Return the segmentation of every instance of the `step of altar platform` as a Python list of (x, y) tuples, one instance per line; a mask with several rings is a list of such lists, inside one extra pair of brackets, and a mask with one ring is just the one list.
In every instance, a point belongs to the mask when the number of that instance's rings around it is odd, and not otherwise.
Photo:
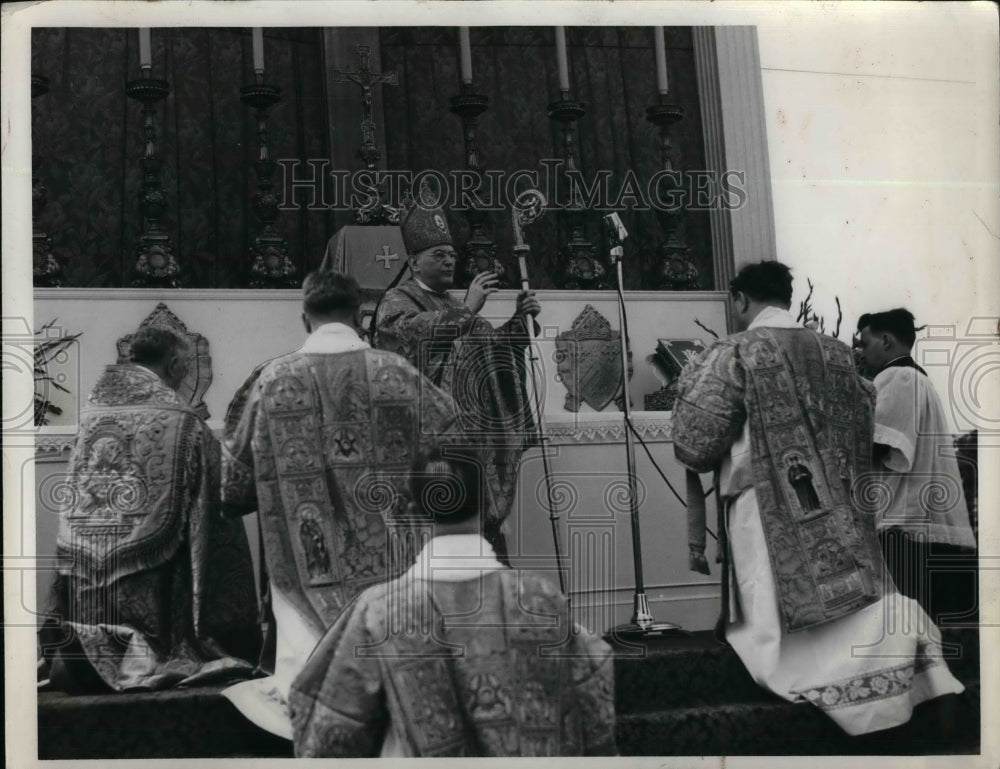
[(979, 634), (975, 628), (943, 632), (944, 653), (951, 671), (967, 688), (961, 695), (918, 705), (908, 725), (858, 738), (851, 738), (811, 704), (790, 704), (755, 684), (732, 648), (715, 640), (711, 631), (684, 636), (648, 639), (638, 655), (635, 649), (616, 644), (615, 676), (618, 749), (625, 755), (865, 755), (977, 754), (980, 742)]
[(38, 759), (98, 759), (292, 757), (291, 743), (256, 727), (244, 718), (228, 700), (221, 696), (220, 687), (204, 687), (149, 693), (129, 693), (90, 695), (70, 695), (60, 692), (40, 692), (38, 696)]
[(637, 713), (618, 713), (616, 736), (621, 755), (701, 756), (706, 755), (959, 755), (978, 754), (980, 743), (980, 688), (978, 683), (966, 683), (965, 693), (951, 697), (946, 717), (942, 710), (943, 698), (918, 705), (910, 722), (900, 727), (859, 737), (849, 737), (826, 716), (810, 704), (793, 704), (767, 694), (754, 702), (715, 704)]
[[(760, 701), (771, 696), (755, 683), (732, 648), (717, 641), (710, 630), (686, 635), (650, 638), (642, 645), (613, 643), (616, 654), (615, 669), (616, 707), (618, 713), (647, 712), (715, 704), (735, 704)], [(963, 629), (943, 632), (944, 656), (953, 674), (963, 682), (976, 682), (979, 678), (979, 638), (977, 629)]]
[[(753, 755), (896, 754), (903, 755), (976, 753), (979, 745), (979, 645), (976, 631), (946, 632), (945, 641), (959, 655), (948, 661), (952, 671), (967, 686), (966, 692), (951, 701), (953, 732), (942, 736), (937, 701), (918, 706), (910, 724), (882, 734), (850, 739), (812, 705), (787, 703), (755, 685), (731, 649), (716, 642), (710, 633), (651, 640), (637, 657), (634, 650), (616, 645), (615, 671), (618, 745), (622, 755)], [(38, 693), (39, 759), (291, 757), (291, 744), (253, 727), (214, 687), (149, 693), (73, 696), (58, 692)]]

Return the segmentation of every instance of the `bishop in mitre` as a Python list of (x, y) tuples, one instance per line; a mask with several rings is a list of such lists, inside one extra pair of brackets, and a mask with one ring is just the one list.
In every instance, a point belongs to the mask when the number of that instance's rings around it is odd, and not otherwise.
[(480, 273), (472, 281), (462, 301), (448, 293), (454, 284), (457, 255), (443, 209), (431, 203), (426, 188), (415, 198), (406, 202), (399, 218), (411, 277), (385, 293), (375, 318), (375, 346), (401, 354), (435, 384), (451, 394), (458, 410), (458, 424), (463, 432), (482, 447), (482, 458), (489, 490), (483, 535), (504, 562), (508, 557), (501, 525), (511, 510), (521, 458), (535, 431), (526, 383), (525, 351), (529, 342), (526, 315), (537, 316), (541, 306), (532, 291), (520, 291), (513, 316), (497, 328), (480, 315), (489, 296), (498, 290), (498, 276), (491, 272)]

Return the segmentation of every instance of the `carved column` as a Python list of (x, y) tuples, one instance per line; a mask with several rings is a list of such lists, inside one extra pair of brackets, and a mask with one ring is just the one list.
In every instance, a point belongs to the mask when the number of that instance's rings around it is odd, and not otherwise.
[(716, 289), (726, 289), (730, 279), (743, 265), (762, 260), (776, 260), (776, 248), (771, 178), (766, 135), (760, 60), (756, 29), (750, 26), (695, 27), (692, 32), (708, 171), (715, 171), (717, 178), (728, 171), (744, 174), (742, 182), (738, 177), (731, 177), (732, 186), (740, 185), (746, 191), (746, 200), (740, 207), (729, 210), (717, 209), (710, 212)]

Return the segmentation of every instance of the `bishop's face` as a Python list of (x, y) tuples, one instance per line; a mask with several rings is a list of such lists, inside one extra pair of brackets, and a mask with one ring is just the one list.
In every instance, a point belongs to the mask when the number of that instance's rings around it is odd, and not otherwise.
[(453, 287), (457, 253), (450, 244), (442, 244), (421, 251), (411, 257), (411, 268), (415, 276), (434, 291), (442, 292)]

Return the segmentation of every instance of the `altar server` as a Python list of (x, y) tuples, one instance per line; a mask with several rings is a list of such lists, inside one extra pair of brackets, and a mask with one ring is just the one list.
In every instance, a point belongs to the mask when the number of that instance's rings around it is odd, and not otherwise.
[(913, 314), (900, 308), (866, 315), (859, 321), (860, 347), (868, 368), (875, 373), (873, 382), (877, 392), (874, 435), (875, 451), (873, 470), (878, 473), (880, 499), (885, 501), (876, 514), (876, 524), (888, 568), (899, 591), (918, 601), (936, 623), (975, 623), (977, 616), (976, 546), (953, 442), (940, 399), (924, 370), (912, 359), (911, 352), (916, 336)]
[(725, 637), (758, 683), (791, 702), (811, 702), (849, 734), (856, 735), (894, 727), (909, 720), (915, 704), (963, 689), (942, 659), (940, 634), (915, 602), (897, 593), (885, 578), (873, 512), (851, 488), (869, 473), (875, 403), (873, 387), (856, 375), (850, 349), (839, 341), (800, 326), (789, 312), (793, 287), (789, 268), (774, 261), (745, 266), (731, 283), (731, 297), (741, 332), (715, 344), (681, 375), (672, 423), (676, 457), (695, 472), (706, 472), (721, 464), (720, 490), (727, 506), (723, 532), (731, 567), (723, 576)]

